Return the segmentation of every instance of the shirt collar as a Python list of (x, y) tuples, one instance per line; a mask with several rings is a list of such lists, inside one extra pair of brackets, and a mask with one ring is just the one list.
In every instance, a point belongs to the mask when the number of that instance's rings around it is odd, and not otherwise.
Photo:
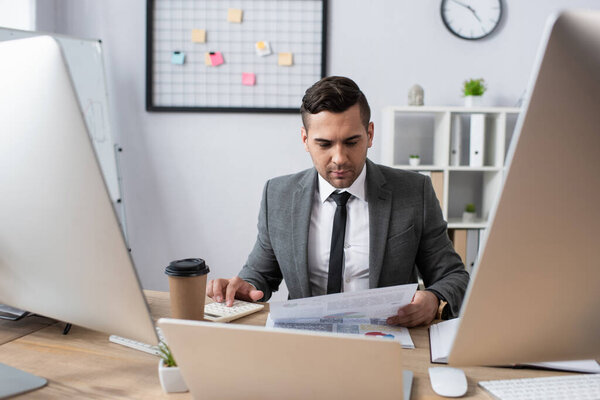
[(361, 200), (366, 201), (365, 191), (366, 169), (366, 162), (359, 175), (349, 188), (335, 188), (328, 182), (318, 173), (318, 182), (319, 198), (323, 204), (328, 199), (331, 194), (337, 190), (342, 191), (348, 191), (352, 195), (356, 197)]

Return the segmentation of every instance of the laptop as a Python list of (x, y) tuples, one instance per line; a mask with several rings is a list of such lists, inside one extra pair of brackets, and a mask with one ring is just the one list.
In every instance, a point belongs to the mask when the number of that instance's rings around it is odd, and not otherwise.
[(261, 327), (161, 318), (158, 323), (172, 351), (187, 385), (194, 398), (203, 399), (357, 399), (392, 399), (409, 398), (412, 373), (405, 371), (408, 393), (403, 395), (403, 375), (401, 351), (401, 344), (396, 341), (357, 336), (283, 329), (266, 329)]

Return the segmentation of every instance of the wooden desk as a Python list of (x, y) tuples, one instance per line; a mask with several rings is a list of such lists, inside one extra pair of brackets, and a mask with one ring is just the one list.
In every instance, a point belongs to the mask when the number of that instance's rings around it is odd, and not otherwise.
[(25, 336), (48, 326), (56, 323), (56, 321), (51, 319), (35, 315), (32, 315), (16, 321), (4, 320), (0, 320), (0, 344), (7, 343), (20, 337)]
[[(48, 387), (17, 397), (31, 399), (61, 399), (65, 398), (100, 399), (191, 399), (190, 393), (168, 395), (162, 392), (158, 378), (158, 357), (109, 342), (107, 334), (73, 326), (68, 336), (62, 335), (63, 323), (57, 323), (0, 345), (0, 361), (6, 364), (46, 378), (49, 382)], [(431, 365), (429, 361), (429, 343), (427, 329), (423, 327), (410, 330), (416, 350), (403, 350), (403, 362), (405, 369), (412, 370), (415, 376), (411, 399), (441, 399), (431, 390), (427, 369)], [(520, 369), (474, 367), (464, 368), (469, 384), (469, 390), (465, 398), (491, 399), (484, 391), (477, 387), (477, 382), (481, 380), (560, 375), (560, 372)], [(168, 292), (146, 291), (153, 319), (170, 315)], [(245, 324), (262, 326), (265, 322), (268, 310), (268, 304), (265, 310), (236, 321)]]

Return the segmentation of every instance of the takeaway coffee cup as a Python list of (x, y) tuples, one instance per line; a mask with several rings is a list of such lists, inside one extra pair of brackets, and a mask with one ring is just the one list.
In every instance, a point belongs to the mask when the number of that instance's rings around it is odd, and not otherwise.
[(165, 274), (168, 275), (170, 292), (171, 314), (173, 318), (196, 320), (203, 320), (204, 314), (205, 296), (207, 277), (209, 269), (204, 260), (197, 258), (191, 258), (173, 261), (165, 268)]

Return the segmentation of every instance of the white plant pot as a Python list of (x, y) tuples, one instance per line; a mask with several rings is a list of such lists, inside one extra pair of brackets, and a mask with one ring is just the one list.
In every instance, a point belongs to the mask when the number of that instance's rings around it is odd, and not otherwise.
[(188, 390), (187, 386), (181, 374), (179, 367), (168, 367), (164, 366), (162, 358), (159, 362), (158, 370), (159, 378), (161, 386), (166, 393), (176, 393), (187, 392)]
[(482, 102), (482, 96), (465, 96), (465, 107), (477, 107), (481, 106)]
[(418, 166), (420, 163), (420, 158), (409, 158), (409, 165), (412, 166)]
[(463, 222), (474, 222), (476, 218), (476, 213), (472, 212), (468, 212), (464, 211), (462, 216)]

